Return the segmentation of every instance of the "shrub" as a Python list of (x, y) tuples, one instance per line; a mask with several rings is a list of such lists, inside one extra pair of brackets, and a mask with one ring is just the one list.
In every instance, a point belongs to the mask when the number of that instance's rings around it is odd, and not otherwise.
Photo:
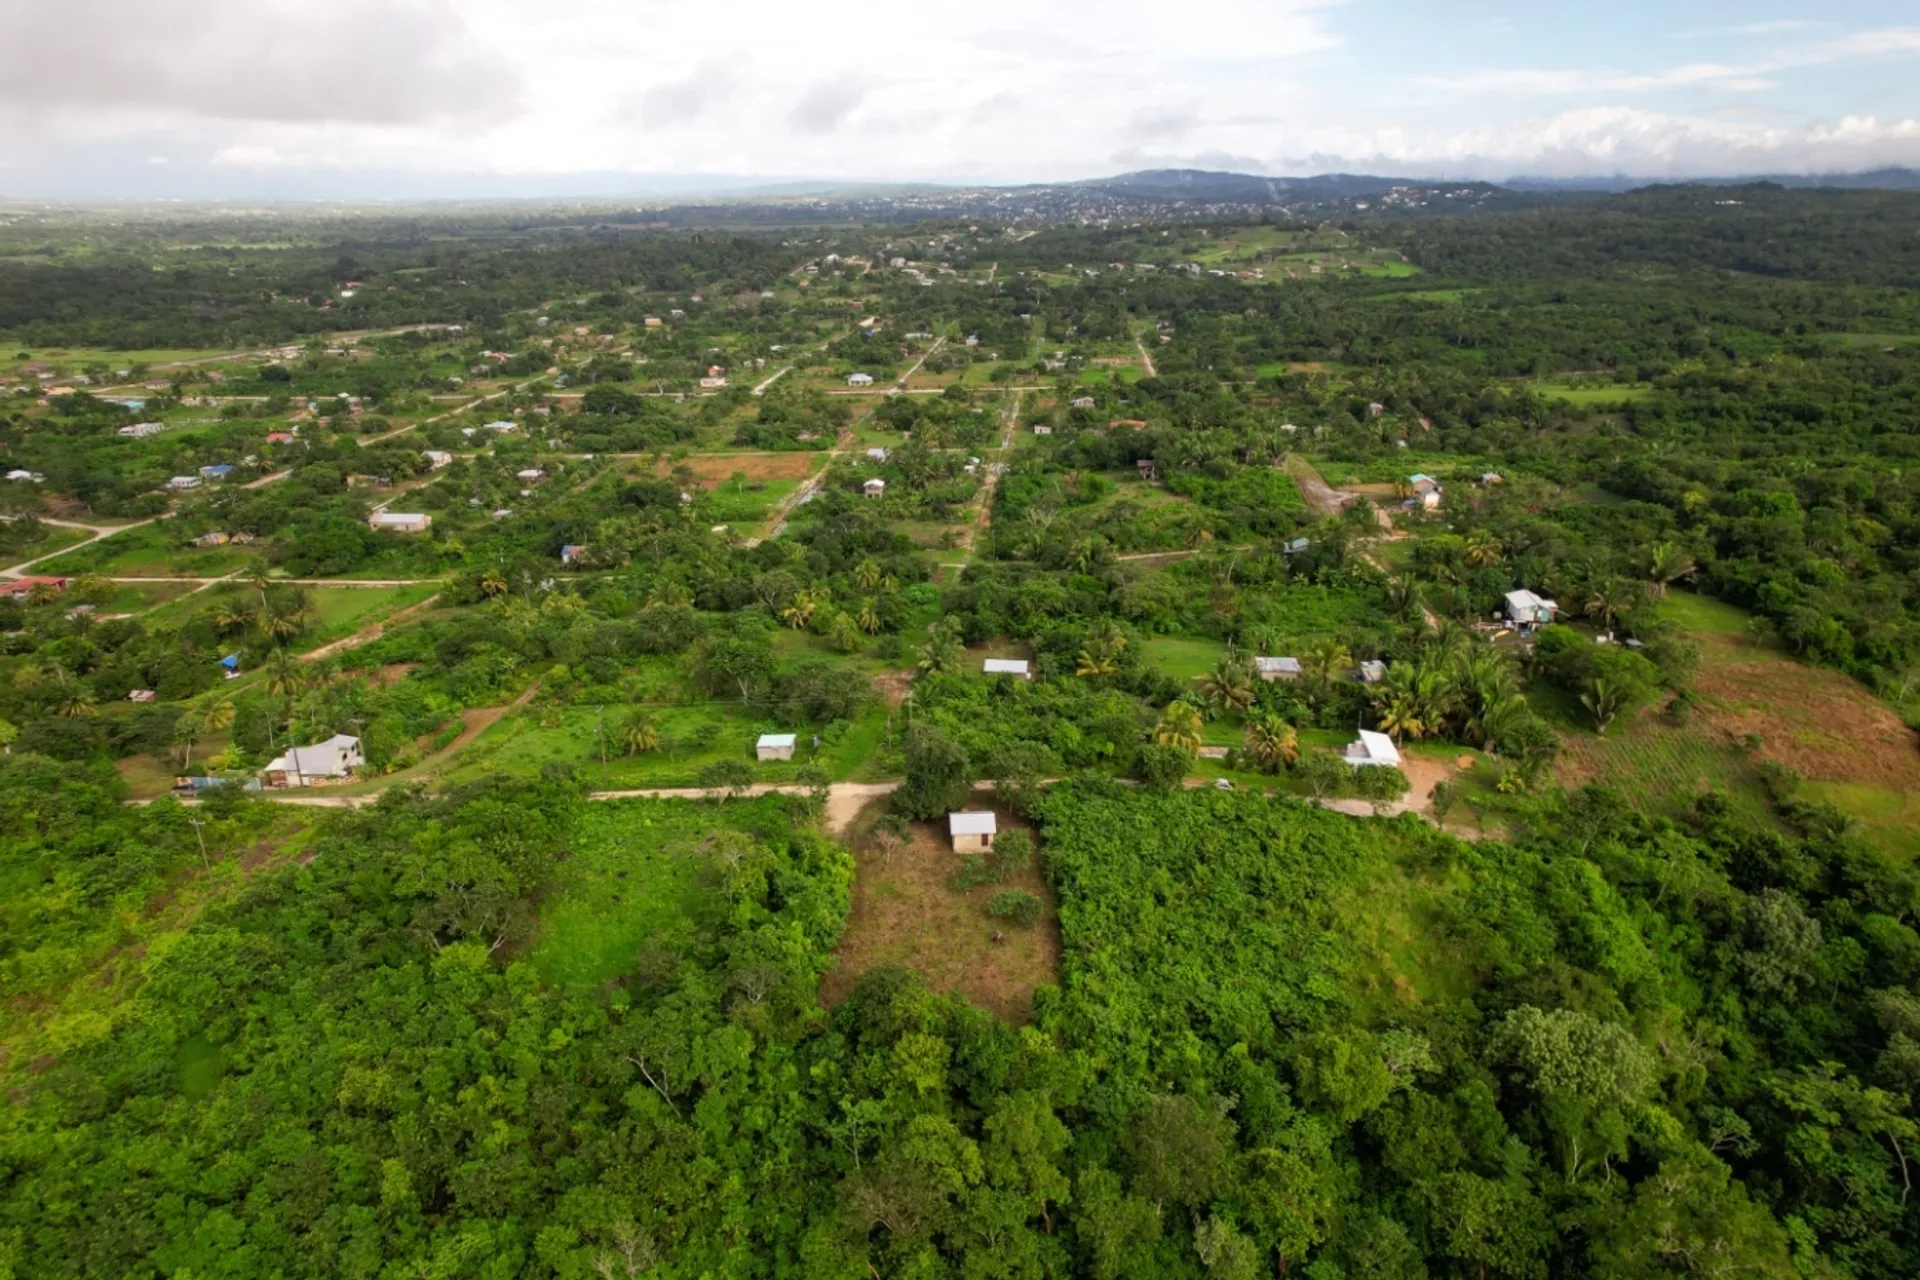
[(1034, 844), (1031, 834), (1023, 828), (1014, 828), (997, 835), (991, 854), (991, 861), (996, 880), (1025, 871), (1031, 864)]
[(1036, 922), (1041, 914), (1042, 904), (1039, 898), (1025, 890), (1007, 889), (995, 894), (988, 906), (988, 912), (995, 919), (1008, 920), (1022, 926), (1029, 926)]

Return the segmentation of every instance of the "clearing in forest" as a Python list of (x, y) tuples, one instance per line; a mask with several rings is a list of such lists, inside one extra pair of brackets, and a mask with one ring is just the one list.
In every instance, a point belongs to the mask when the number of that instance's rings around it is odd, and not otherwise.
[[(874, 800), (855, 821), (846, 838), (855, 855), (857, 867), (852, 914), (837, 951), (837, 966), (822, 980), (821, 1000), (831, 1006), (849, 997), (865, 973), (895, 965), (915, 970), (935, 993), (954, 992), (1016, 1024), (1031, 1020), (1034, 988), (1059, 981), (1060, 943), (1053, 896), (1035, 864), (999, 883), (958, 890), (953, 883), (962, 861), (951, 849), (943, 823), (912, 823), (910, 840), (891, 851), (877, 846), (873, 831), (889, 802)], [(1004, 889), (1025, 890), (1045, 904), (1041, 919), (1029, 927), (995, 919), (986, 912), (989, 900)], [(1001, 811), (1000, 830), (1007, 831), (1018, 821)], [(984, 795), (975, 807), (986, 807)]]

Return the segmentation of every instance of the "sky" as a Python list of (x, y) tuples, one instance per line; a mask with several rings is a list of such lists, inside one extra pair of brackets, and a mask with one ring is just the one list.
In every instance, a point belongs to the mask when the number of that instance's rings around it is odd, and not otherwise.
[(1920, 162), (1920, 5), (1866, 0), (1807, 3), (1617, 0), (1604, 4), (1500, 0), (979, 0), (939, 6), (865, 0), (12, 0), (0, 29), (0, 199), (361, 199), (679, 193), (794, 180), (971, 183), (1066, 181), (1144, 168), (1193, 167), (1288, 175), (1339, 171), (1429, 177), (1674, 177), (1847, 172)]

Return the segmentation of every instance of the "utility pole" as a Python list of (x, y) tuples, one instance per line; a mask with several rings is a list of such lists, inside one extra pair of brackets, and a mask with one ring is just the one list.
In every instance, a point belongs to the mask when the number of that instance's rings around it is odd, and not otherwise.
[(205, 845), (203, 829), (206, 820), (197, 817), (188, 819), (189, 823), (195, 830), (203, 860), (203, 869), (210, 873), (210, 862)]

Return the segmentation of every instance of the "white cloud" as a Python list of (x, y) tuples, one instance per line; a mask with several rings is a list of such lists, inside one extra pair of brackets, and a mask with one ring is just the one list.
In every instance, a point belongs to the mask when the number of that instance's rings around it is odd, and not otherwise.
[[(211, 167), (226, 179), (308, 173), (547, 175), (610, 173), (992, 181), (1074, 178), (1162, 163), (1281, 172), (1332, 167), (1410, 172), (1629, 169), (1723, 173), (1753, 168), (1920, 162), (1910, 120), (1920, 105), (1904, 87), (1824, 112), (1781, 102), (1788, 73), (1814, 66), (1892, 67), (1887, 56), (1920, 53), (1920, 27), (1892, 27), (1791, 43), (1803, 19), (1760, 20), (1716, 38), (1747, 53), (1784, 43), (1764, 56), (1713, 55), (1670, 66), (1400, 72), (1363, 38), (1347, 45), (1342, 29), (1379, 14), (1332, 0), (983, 0), (957, 6), (901, 5), (890, 0), (714, 0), (700, 5), (664, 0), (182, 0), (23, 0), (34, 9), (10, 41), (51, 55), (0, 87), (0, 164), (25, 159), (42, 174), (80, 154), (169, 155), (171, 180)], [(1725, 115), (1674, 107), (1705, 92), (1727, 95)]]

